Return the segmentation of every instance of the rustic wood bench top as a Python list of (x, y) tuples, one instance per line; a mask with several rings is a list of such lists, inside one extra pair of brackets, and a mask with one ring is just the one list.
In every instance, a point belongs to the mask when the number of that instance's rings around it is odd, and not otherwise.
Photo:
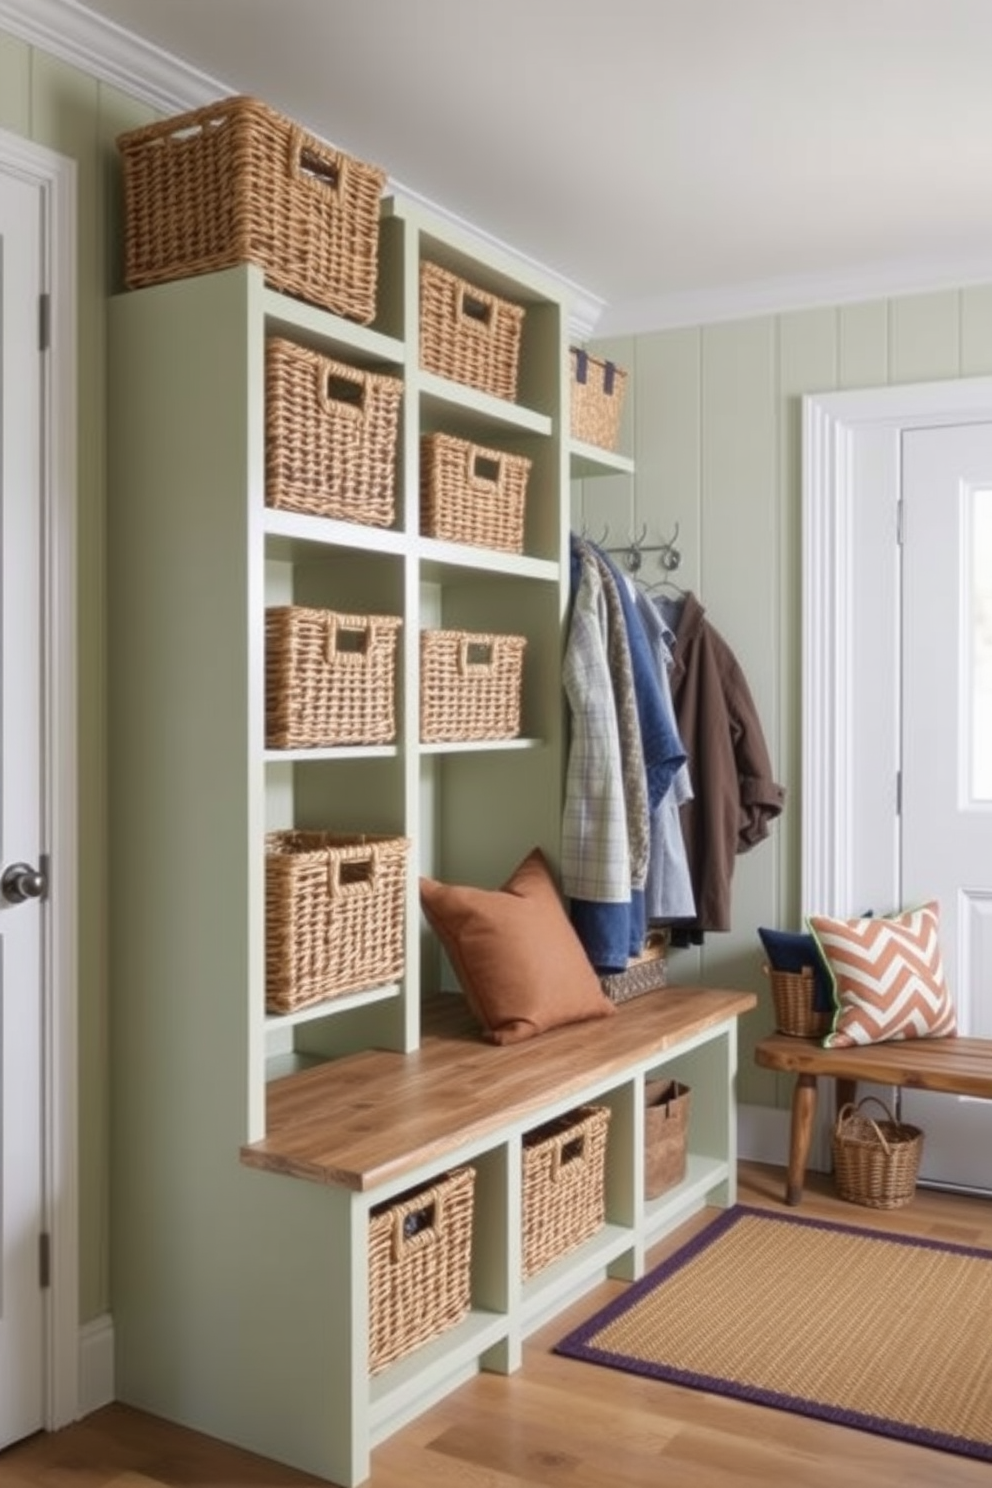
[(740, 991), (669, 987), (622, 1004), (612, 1018), (555, 1029), (522, 1043), (499, 1047), (484, 1040), (461, 996), (440, 996), (426, 1008), (421, 1046), (409, 1054), (371, 1049), (271, 1082), (267, 1094), (267, 1137), (242, 1149), (242, 1161), (250, 1166), (366, 1192), (448, 1153), (466, 1141), (494, 1134), (520, 1120), (541, 1120), (543, 1109), (602, 1080), (625, 1075), (702, 1032), (756, 1007), (756, 996)]
[(795, 1206), (801, 1198), (816, 1110), (817, 1078), (824, 1076), (835, 1079), (837, 1108), (855, 1100), (858, 1081), (992, 1099), (992, 1039), (955, 1036), (937, 1039), (908, 1039), (852, 1048), (826, 1049), (817, 1041), (776, 1033), (757, 1042), (754, 1053), (758, 1066), (798, 1075), (792, 1099), (789, 1163), (786, 1184), (786, 1202)]

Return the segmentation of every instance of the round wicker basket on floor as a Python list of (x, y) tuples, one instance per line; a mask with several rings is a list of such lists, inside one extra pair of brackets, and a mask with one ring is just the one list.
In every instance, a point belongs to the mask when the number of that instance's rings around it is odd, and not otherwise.
[[(833, 1155), (836, 1187), (840, 1198), (877, 1209), (893, 1209), (909, 1203), (915, 1195), (916, 1180), (923, 1147), (923, 1133), (920, 1128), (897, 1121), (883, 1101), (869, 1095), (856, 1104), (845, 1104), (838, 1113), (833, 1138)], [(862, 1108), (871, 1103), (880, 1106), (886, 1119), (877, 1121), (864, 1113)]]

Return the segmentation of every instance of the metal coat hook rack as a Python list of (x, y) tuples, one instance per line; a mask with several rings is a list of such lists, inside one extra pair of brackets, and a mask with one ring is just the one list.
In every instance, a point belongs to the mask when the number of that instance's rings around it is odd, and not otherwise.
[(622, 546), (609, 546), (609, 527), (605, 528), (599, 545), (606, 552), (620, 556), (623, 565), (630, 574), (635, 575), (642, 570), (645, 554), (657, 554), (660, 567), (667, 573), (674, 573), (681, 565), (681, 553), (676, 545), (680, 524), (676, 522), (672, 537), (660, 543), (650, 544), (646, 543), (647, 525), (643, 525), (640, 534)]

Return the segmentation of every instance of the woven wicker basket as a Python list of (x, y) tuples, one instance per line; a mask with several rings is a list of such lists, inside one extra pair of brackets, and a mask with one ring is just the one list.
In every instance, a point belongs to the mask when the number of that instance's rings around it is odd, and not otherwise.
[(256, 99), (238, 96), (121, 134), (116, 141), (122, 159), (125, 209), (124, 280), (131, 289), (249, 263), (260, 266), (271, 286), (364, 324), (375, 319), (380, 201), (386, 175), (380, 168), (357, 161), (310, 135)]
[(684, 1179), (687, 1166), (687, 1134), (692, 1092), (687, 1086), (671, 1079), (647, 1080), (645, 1086), (645, 1198), (655, 1198)]
[(764, 970), (771, 986), (777, 1031), (787, 1035), (810, 1038), (822, 1036), (830, 1028), (831, 1015), (815, 1008), (815, 974), (812, 967), (805, 967), (798, 973), (778, 971), (765, 965)]
[(522, 552), (527, 485), (532, 462), (526, 457), (491, 449), (442, 433), (426, 434), (421, 441), (420, 488), (421, 531), (431, 538), (516, 553)]
[(395, 684), (397, 637), (402, 620), (394, 616), (341, 614), (328, 610), (298, 606), (277, 606), (266, 609), (266, 745), (270, 748), (302, 748), (388, 743), (396, 739)]
[(451, 742), (509, 739), (520, 733), (522, 666), (526, 642), (525, 637), (449, 630), (421, 631), (421, 674), (420, 733), (422, 742)]
[(612, 1002), (619, 1004), (664, 987), (667, 982), (667, 955), (668, 931), (653, 931), (648, 934), (642, 954), (630, 961), (625, 971), (606, 974), (600, 978), (603, 991)]
[[(904, 1206), (913, 1200), (923, 1145), (923, 1131), (918, 1127), (897, 1122), (884, 1102), (869, 1095), (855, 1105), (847, 1104), (838, 1112), (833, 1138), (833, 1157), (836, 1187), (840, 1198), (871, 1208), (890, 1209)], [(871, 1103), (880, 1106), (885, 1119), (877, 1121), (864, 1113), (862, 1108)]]
[(570, 353), (571, 365), (571, 434), (574, 439), (614, 451), (618, 448), (621, 417), (628, 374), (611, 362), (598, 359), (579, 349), (572, 348)]
[(523, 1276), (525, 1280), (562, 1256), (570, 1252), (601, 1228), (605, 1221), (605, 1155), (610, 1112), (608, 1107), (587, 1106), (561, 1117), (525, 1135), (522, 1147)]
[(266, 341), (265, 404), (266, 502), (267, 506), (380, 527), (392, 526), (395, 507), (397, 435), (403, 384), (399, 378), (362, 370), (274, 336)]
[(470, 1269), (473, 1220), (475, 1169), (463, 1166), (432, 1183), (372, 1210), (369, 1219), (369, 1372), (373, 1375), (431, 1338), (454, 1326), (468, 1311), (470, 1300)]
[(512, 402), (516, 396), (524, 308), (472, 285), (438, 265), (423, 260), (420, 269), (420, 364), (423, 369)]
[(285, 1013), (346, 993), (360, 991), (394, 981), (402, 972), (404, 961), (404, 915), (408, 842), (405, 838), (373, 835), (352, 836), (297, 830), (270, 832), (266, 838), (266, 1007), (270, 1012)]

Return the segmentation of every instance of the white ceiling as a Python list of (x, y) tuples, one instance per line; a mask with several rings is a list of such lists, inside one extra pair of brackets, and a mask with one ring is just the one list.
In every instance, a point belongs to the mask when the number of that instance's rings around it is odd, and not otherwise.
[(992, 279), (992, 0), (495, 0), (86, 0), (86, 6), (204, 75), (206, 87), (254, 94), (344, 150), (382, 165), (396, 184), (512, 247), (580, 289), (599, 331), (644, 329), (748, 309)]

